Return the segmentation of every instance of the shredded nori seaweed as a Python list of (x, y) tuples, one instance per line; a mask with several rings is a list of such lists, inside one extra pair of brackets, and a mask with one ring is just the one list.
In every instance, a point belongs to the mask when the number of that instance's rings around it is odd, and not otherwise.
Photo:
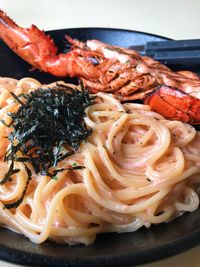
[(10, 146), (4, 158), (5, 161), (11, 161), (8, 171), (0, 182), (2, 184), (12, 180), (12, 176), (21, 170), (14, 168), (15, 162), (21, 162), (25, 165), (25, 169), (27, 173), (27, 181), (24, 190), (20, 199), (13, 203), (3, 205), (9, 209), (20, 205), (25, 195), (32, 174), (26, 163), (31, 163), (35, 173), (39, 173), (42, 175), (47, 175), (55, 179), (57, 173), (66, 170), (72, 170), (85, 168), (82, 166), (71, 166), (68, 168), (57, 169), (55, 168), (59, 162), (72, 155), (79, 147), (82, 141), (87, 139), (91, 132), (86, 126), (83, 119), (85, 115), (85, 109), (92, 104), (93, 97), (90, 96), (88, 91), (84, 89), (81, 83), (81, 91), (75, 90), (66, 85), (57, 84), (52, 88), (44, 89), (40, 88), (34, 91), (29, 94), (25, 94), (18, 96), (12, 93), (13, 98), (21, 105), (16, 113), (7, 113), (12, 119), (11, 124), (6, 126), (11, 127), (12, 131), (8, 138), (10, 142)]

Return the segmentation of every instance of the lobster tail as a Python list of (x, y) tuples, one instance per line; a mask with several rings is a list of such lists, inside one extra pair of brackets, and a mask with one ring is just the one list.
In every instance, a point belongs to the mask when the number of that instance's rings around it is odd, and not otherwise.
[(161, 85), (154, 91), (147, 96), (144, 102), (149, 105), (151, 106), (152, 110), (153, 110), (159, 113), (165, 117), (174, 120), (179, 120), (188, 123), (195, 124), (199, 124), (200, 122), (200, 99), (198, 99), (187, 94), (175, 88), (169, 87), (170, 86)]

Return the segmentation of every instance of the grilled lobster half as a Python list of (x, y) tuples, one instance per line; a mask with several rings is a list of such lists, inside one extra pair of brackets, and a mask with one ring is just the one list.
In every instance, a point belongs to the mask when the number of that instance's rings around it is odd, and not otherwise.
[(67, 76), (80, 78), (88, 89), (93, 93), (101, 91), (112, 93), (116, 97), (122, 101), (128, 101), (140, 99), (146, 104), (150, 104), (151, 108), (169, 119), (173, 119), (194, 124), (200, 124), (200, 79), (196, 74), (188, 71), (184, 71), (174, 72), (167, 67), (156, 61), (148, 57), (142, 57), (135, 51), (106, 44), (96, 40), (90, 40), (86, 42), (75, 40), (66, 35), (65, 37), (71, 45), (71, 52), (58, 54), (57, 49), (52, 39), (33, 25), (29, 29), (21, 28), (2, 11), (0, 9), (0, 36), (5, 43), (18, 55), (34, 67), (56, 76), (63, 77)]

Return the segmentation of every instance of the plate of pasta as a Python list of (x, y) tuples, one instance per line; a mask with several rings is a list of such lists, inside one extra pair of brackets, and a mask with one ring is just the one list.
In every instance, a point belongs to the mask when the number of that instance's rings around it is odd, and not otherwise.
[[(0, 259), (29, 266), (132, 266), (164, 258), (189, 249), (199, 244), (200, 230), (199, 192), (200, 178), (200, 134), (195, 127), (177, 120), (170, 120), (140, 102), (122, 101), (109, 92), (88, 92), (85, 79), (79, 84), (75, 78), (59, 78), (37, 70), (30, 70), (30, 65), (13, 53), (2, 41), (0, 47), (0, 61), (5, 63), (0, 65), (0, 154), (1, 158), (0, 193)], [(79, 28), (58, 30), (49, 32), (61, 52), (65, 47), (63, 35), (68, 35), (81, 41), (97, 39), (115, 46), (128, 47), (132, 45), (141, 45), (149, 41), (166, 40), (166, 38), (144, 33), (124, 30), (95, 28)], [(95, 66), (100, 64), (96, 57), (92, 59)]]

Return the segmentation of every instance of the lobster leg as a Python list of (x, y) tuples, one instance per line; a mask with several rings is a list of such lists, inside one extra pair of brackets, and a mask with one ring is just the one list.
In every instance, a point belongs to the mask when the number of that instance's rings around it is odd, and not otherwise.
[(194, 124), (199, 124), (200, 122), (200, 100), (189, 95), (175, 88), (170, 87), (163, 85), (161, 85), (154, 91), (146, 97), (144, 103), (150, 105), (152, 109), (153, 110), (157, 112), (158, 112), (165, 117), (170, 119), (183, 121), (184, 122)]

